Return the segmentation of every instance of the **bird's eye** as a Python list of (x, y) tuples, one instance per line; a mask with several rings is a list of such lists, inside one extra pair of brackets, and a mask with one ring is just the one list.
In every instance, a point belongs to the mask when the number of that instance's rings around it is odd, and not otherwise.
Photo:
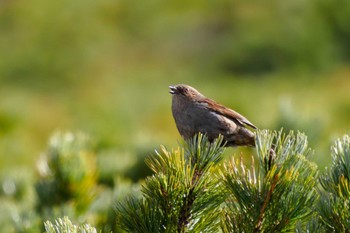
[(180, 94), (186, 95), (188, 93), (188, 89), (183, 87), (182, 87), (180, 91), (182, 93)]
[(184, 94), (184, 88), (182, 87), (178, 87), (177, 90), (179, 94)]

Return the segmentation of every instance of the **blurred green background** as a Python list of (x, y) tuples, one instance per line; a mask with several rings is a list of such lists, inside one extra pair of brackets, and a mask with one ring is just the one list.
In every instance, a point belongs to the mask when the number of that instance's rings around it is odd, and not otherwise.
[[(36, 165), (41, 153), (45, 151), (49, 137), (57, 130), (83, 131), (92, 138), (100, 161), (110, 158), (100, 169), (108, 165), (135, 181), (145, 176), (143, 160), (162, 144), (170, 148), (177, 147), (180, 138), (170, 112), (171, 100), (167, 86), (179, 83), (185, 83), (193, 86), (209, 97), (240, 112), (260, 128), (298, 130), (308, 134), (311, 147), (315, 149), (314, 161), (323, 168), (331, 161), (329, 147), (334, 139), (350, 131), (350, 2), (345, 0), (333, 1), (329, 0), (241, 1), (228, 0), (186, 1), (83, 0), (46, 1), (42, 0), (1, 0), (0, 8), (0, 178), (5, 181), (10, 177), (22, 177), (17, 179), (36, 180)], [(227, 153), (237, 155), (239, 149), (229, 149)]]

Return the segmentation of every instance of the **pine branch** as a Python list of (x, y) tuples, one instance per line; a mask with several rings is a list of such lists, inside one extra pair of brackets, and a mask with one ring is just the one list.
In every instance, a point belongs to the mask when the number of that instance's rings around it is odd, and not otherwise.
[(39, 208), (52, 207), (56, 205), (62, 205), (69, 202), (74, 202), (78, 211), (82, 211), (88, 207), (96, 190), (96, 177), (97, 179), (95, 156), (91, 142), (87, 135), (81, 133), (57, 132), (50, 138), (50, 142), (47, 151), (43, 157), (39, 164), (39, 172), (41, 176), (41, 180), (36, 185), (36, 190), (40, 200), (40, 204)]
[(264, 217), (267, 206), (270, 201), (272, 194), (273, 193), (276, 186), (276, 184), (278, 180), (278, 176), (275, 176), (273, 183), (271, 185), (270, 189), (269, 189), (265, 199), (258, 218), (257, 223), (253, 231), (255, 233), (260, 232), (261, 230)]
[(97, 233), (97, 231), (95, 228), (88, 224), (85, 224), (81, 226), (74, 225), (69, 219), (68, 217), (64, 217), (63, 219), (59, 218), (56, 221), (55, 219), (55, 223), (48, 221), (44, 223), (45, 227), (45, 233)]
[(159, 203), (154, 200), (148, 199), (138, 199), (132, 196), (121, 203), (117, 203), (116, 208), (117, 213), (122, 213), (118, 215), (118, 221), (122, 224), (122, 228), (129, 232), (152, 232), (157, 233), (170, 232), (174, 232), (176, 228), (168, 224), (168, 219), (164, 217), (164, 213), (162, 208)]
[(146, 160), (146, 164), (150, 167), (154, 174), (153, 176), (146, 178), (145, 183), (142, 188), (144, 199), (137, 205), (140, 207), (147, 205), (150, 209), (159, 211), (156, 217), (155, 226), (151, 231), (146, 231), (142, 228), (138, 228), (132, 227), (132, 219), (138, 216), (137, 221), (139, 225), (146, 225), (149, 220), (148, 213), (137, 211), (136, 207), (129, 204), (130, 202), (119, 203), (117, 207), (121, 222), (125, 229), (130, 232), (173, 232), (214, 232), (218, 230), (219, 219), (217, 214), (219, 205), (222, 204), (224, 198), (220, 186), (221, 183), (214, 174), (214, 166), (221, 160), (223, 150), (222, 136), (211, 144), (205, 135), (199, 134), (184, 145), (183, 148), (170, 152), (161, 146), (161, 151)]
[[(296, 222), (301, 221), (306, 222), (312, 211), (312, 206), (317, 196), (315, 187), (316, 183), (317, 168), (314, 164), (307, 160), (310, 150), (307, 146), (307, 140), (305, 135), (299, 133), (295, 136), (293, 132), (286, 134), (283, 131), (275, 132), (265, 130), (257, 132), (257, 149), (259, 161), (259, 166), (256, 168), (248, 168), (244, 165), (243, 161), (233, 160), (225, 164), (223, 168), (220, 172), (222, 179), (227, 188), (227, 209), (224, 213), (222, 223), (222, 230), (225, 232), (275, 232), (295, 230)], [(271, 159), (271, 150), (273, 146), (276, 156)]]
[(350, 135), (345, 135), (342, 139), (338, 139), (331, 148), (332, 158), (333, 158), (331, 166), (320, 179), (320, 183), (322, 187), (320, 200), (318, 210), (322, 221), (325, 227), (328, 231), (339, 232), (350, 232)]

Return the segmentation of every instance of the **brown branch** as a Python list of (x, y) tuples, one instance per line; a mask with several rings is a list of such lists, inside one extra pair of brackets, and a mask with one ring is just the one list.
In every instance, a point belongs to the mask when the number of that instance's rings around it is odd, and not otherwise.
[(185, 229), (188, 223), (189, 223), (189, 219), (191, 215), (191, 210), (193, 203), (195, 199), (195, 195), (193, 193), (194, 188), (191, 188), (189, 194), (184, 198), (184, 202), (182, 207), (180, 210), (180, 215), (178, 221), (177, 231), (178, 233), (182, 233), (185, 232)]
[(194, 202), (196, 198), (195, 194), (193, 192), (196, 186), (198, 181), (199, 181), (203, 174), (203, 172), (199, 170), (195, 169), (191, 182), (191, 186), (190, 190), (188, 194), (184, 199), (183, 204), (180, 210), (180, 215), (178, 221), (177, 228), (177, 232), (180, 233), (185, 232), (185, 229), (189, 222), (189, 220), (191, 216), (191, 209)]
[(274, 178), (272, 185), (271, 183), (271, 188), (269, 190), (265, 199), (259, 215), (257, 223), (253, 231), (253, 233), (257, 233), (261, 231), (262, 225), (263, 220), (267, 206), (270, 201), (272, 194), (275, 188), (276, 184), (278, 180), (278, 175), (275, 175)]

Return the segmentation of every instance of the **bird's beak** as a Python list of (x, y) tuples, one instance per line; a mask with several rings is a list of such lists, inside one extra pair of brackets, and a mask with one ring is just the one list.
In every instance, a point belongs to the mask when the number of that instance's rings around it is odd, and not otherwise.
[(174, 86), (169, 86), (170, 91), (169, 92), (169, 93), (174, 94), (178, 93), (178, 91), (176, 87)]

